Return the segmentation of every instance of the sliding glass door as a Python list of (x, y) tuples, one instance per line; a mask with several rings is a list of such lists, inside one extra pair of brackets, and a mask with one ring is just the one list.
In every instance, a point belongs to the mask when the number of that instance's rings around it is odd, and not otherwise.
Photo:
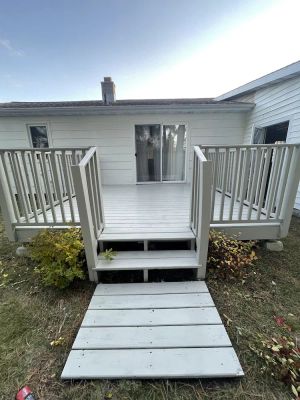
[(180, 182), (185, 180), (186, 146), (186, 130), (185, 125), (162, 125), (157, 124), (153, 125), (135, 125), (136, 156), (137, 182)]

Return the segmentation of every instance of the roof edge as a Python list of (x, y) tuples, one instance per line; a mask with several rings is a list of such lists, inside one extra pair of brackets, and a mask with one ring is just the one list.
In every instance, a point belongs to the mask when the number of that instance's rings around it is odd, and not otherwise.
[(245, 84), (225, 93), (219, 96), (214, 99), (219, 101), (224, 100), (228, 100), (238, 96), (246, 94), (255, 91), (259, 89), (294, 77), (300, 75), (300, 60), (296, 62), (277, 70), (272, 72), (252, 81)]
[(47, 107), (25, 108), (0, 108), (0, 116), (36, 116), (59, 115), (120, 115), (124, 114), (159, 113), (165, 112), (170, 113), (176, 112), (187, 113), (192, 113), (211, 110), (216, 111), (246, 111), (250, 110), (254, 107), (254, 103), (233, 103), (229, 104), (220, 102), (220, 103), (213, 104), (173, 105), (168, 105), (152, 106), (147, 105), (136, 106), (120, 106), (116, 107), (112, 106), (107, 106), (103, 107), (99, 106), (63, 107)]

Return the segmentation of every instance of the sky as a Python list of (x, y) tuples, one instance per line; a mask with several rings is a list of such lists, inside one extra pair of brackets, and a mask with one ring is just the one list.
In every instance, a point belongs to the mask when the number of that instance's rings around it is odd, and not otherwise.
[(214, 97), (300, 59), (300, 0), (105, 0), (0, 0), (0, 101), (44, 101), (102, 99), (100, 83), (104, 76), (111, 76), (116, 84), (117, 99), (208, 97)]

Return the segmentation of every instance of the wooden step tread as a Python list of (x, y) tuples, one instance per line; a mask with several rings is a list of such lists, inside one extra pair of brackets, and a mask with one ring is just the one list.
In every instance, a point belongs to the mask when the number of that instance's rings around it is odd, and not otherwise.
[(95, 290), (94, 296), (101, 295), (115, 296), (128, 295), (170, 294), (175, 294), (176, 293), (180, 294), (185, 293), (208, 293), (208, 289), (204, 281), (189, 281), (185, 282), (162, 282), (140, 283), (121, 283), (117, 285), (115, 284), (98, 284)]
[(111, 261), (106, 260), (103, 256), (100, 256), (95, 270), (99, 271), (124, 270), (166, 269), (172, 269), (199, 268), (196, 257), (196, 252), (192, 250), (176, 250), (174, 251), (127, 251), (118, 252), (115, 258)]
[(151, 231), (144, 229), (138, 232), (135, 231), (135, 228), (131, 233), (127, 229), (120, 231), (120, 227), (107, 232), (105, 228), (98, 238), (101, 241), (137, 241), (150, 240), (154, 241), (181, 240), (191, 240), (195, 238), (193, 232), (189, 229), (183, 229), (176, 232), (168, 231), (162, 231), (155, 228)]
[(118, 296), (93, 296), (88, 309), (100, 309), (104, 310), (119, 309), (147, 309), (176, 308), (213, 307), (214, 305), (213, 301), (209, 293), (185, 293), (181, 294), (161, 294), (137, 295), (133, 294)]

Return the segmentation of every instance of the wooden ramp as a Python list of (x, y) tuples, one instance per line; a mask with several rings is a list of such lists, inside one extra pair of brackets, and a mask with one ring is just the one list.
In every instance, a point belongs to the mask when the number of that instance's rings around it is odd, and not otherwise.
[(205, 283), (201, 282), (166, 282), (164, 283), (103, 284), (97, 286), (63, 371), (61, 379), (97, 379), (138, 378), (165, 378), (236, 377), (243, 376), (243, 371)]

